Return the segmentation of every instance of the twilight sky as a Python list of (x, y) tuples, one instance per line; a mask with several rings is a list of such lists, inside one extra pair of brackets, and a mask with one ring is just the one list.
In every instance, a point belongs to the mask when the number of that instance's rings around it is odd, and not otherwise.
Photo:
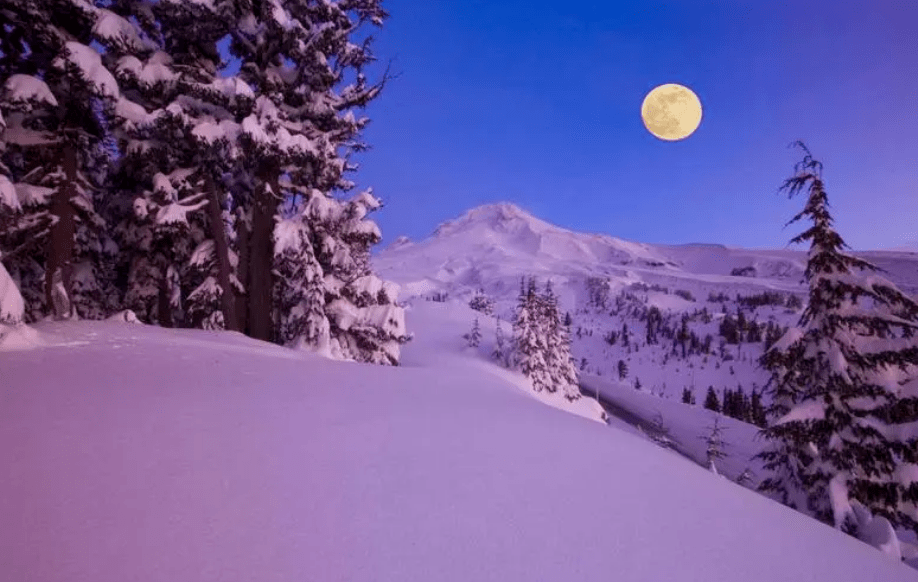
[[(802, 198), (789, 201), (775, 192), (801, 155), (787, 144), (801, 138), (825, 165), (824, 178), (839, 232), (854, 249), (889, 248), (918, 240), (918, 2), (886, 0), (848, 2), (809, 0), (779, 8), (775, 1), (698, 2), (498, 0), (385, 0), (391, 18), (376, 36), (376, 54), (399, 74), (367, 112), (373, 121), (365, 136), (374, 149), (360, 156), (359, 186), (372, 186), (388, 205), (376, 215), (387, 244), (400, 234), (422, 239), (440, 223), (482, 203), (508, 200), (561, 227), (656, 243), (716, 242), (734, 246), (781, 248), (802, 226), (781, 227), (803, 204)], [(653, 86), (671, 82), (687, 85), (700, 97), (705, 111), (699, 130), (682, 142), (662, 142), (648, 133), (640, 120), (640, 103)]]

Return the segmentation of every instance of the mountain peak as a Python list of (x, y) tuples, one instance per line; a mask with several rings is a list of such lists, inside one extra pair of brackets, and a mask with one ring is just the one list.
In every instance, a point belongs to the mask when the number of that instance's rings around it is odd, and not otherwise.
[(543, 231), (547, 229), (561, 229), (538, 218), (515, 204), (508, 202), (498, 202), (483, 205), (470, 209), (458, 218), (441, 223), (433, 233), (434, 237), (446, 236), (462, 231), (481, 228), (502, 232), (506, 232), (526, 230), (533, 231)]

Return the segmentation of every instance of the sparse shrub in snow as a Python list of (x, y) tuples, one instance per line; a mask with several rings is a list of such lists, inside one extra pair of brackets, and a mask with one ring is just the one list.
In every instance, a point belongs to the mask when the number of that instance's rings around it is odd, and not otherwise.
[(663, 448), (672, 450), (676, 448), (676, 444), (670, 434), (670, 429), (666, 424), (661, 413), (657, 412), (654, 416), (648, 429), (651, 440)]
[(811, 246), (805, 275), (809, 286), (809, 302), (798, 323), (767, 351), (760, 362), (772, 374), (768, 387), (773, 401), (768, 411), (769, 425), (763, 432), (769, 444), (759, 456), (770, 474), (760, 488), (789, 505), (809, 511), (819, 519), (856, 535), (862, 524), (853, 508), (858, 504), (895, 525), (918, 531), (918, 485), (903, 478), (900, 468), (918, 462), (918, 435), (911, 429), (918, 417), (918, 344), (913, 333), (918, 327), (918, 304), (876, 273), (874, 265), (843, 252), (844, 242), (833, 228), (819, 163), (801, 143), (805, 155), (783, 187), (791, 196), (807, 191), (806, 207), (791, 220), (812, 219), (813, 226), (793, 239), (794, 243), (810, 241)]
[(674, 294), (688, 301), (694, 302), (696, 300), (694, 296), (691, 292), (687, 290), (678, 289), (674, 291)]
[(740, 485), (745, 487), (754, 488), (755, 472), (747, 466), (736, 478), (736, 483)]

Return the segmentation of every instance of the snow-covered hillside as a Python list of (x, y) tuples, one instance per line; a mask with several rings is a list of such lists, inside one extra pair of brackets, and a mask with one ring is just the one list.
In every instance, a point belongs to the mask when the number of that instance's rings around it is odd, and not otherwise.
[[(663, 397), (676, 398), (687, 387), (700, 403), (709, 386), (717, 391), (742, 389), (747, 394), (763, 385), (767, 378), (757, 364), (771, 325), (776, 331), (795, 323), (806, 297), (802, 281), (807, 255), (796, 250), (745, 250), (713, 244), (657, 245), (625, 241), (608, 235), (578, 233), (549, 224), (508, 202), (474, 208), (459, 218), (440, 225), (429, 238), (414, 243), (402, 236), (373, 259), (379, 274), (402, 285), (402, 301), (434, 300), (466, 304), (478, 293), (494, 301), (493, 315), (508, 321), (512, 316), (522, 277), (534, 276), (540, 283), (550, 280), (563, 308), (572, 312), (575, 333), (573, 350), (583, 372), (616, 378), (619, 359), (627, 363), (627, 380)], [(918, 254), (888, 251), (856, 253), (888, 271), (888, 277), (907, 293), (918, 294)], [(723, 319), (738, 319), (742, 311), (740, 341), (721, 335)], [(685, 352), (675, 343), (684, 318), (688, 338)], [(651, 308), (660, 311), (656, 334), (648, 343), (648, 320), (658, 316)], [(628, 346), (621, 341), (623, 326), (627, 326)], [(612, 344), (606, 339), (611, 331), (619, 336)]]
[[(592, 580), (772, 582), (776, 580), (914, 581), (915, 572), (866, 545), (716, 475), (631, 433), (542, 405), (522, 388), (520, 377), (489, 362), (485, 342), (478, 351), (464, 348), (458, 336), (476, 313), (464, 306), (420, 301), (406, 314), (415, 339), (405, 346), (403, 367), (392, 368), (331, 361), (227, 333), (165, 329), (118, 322), (41, 323), (36, 326), (45, 347), (0, 353), (0, 548), (3, 580), (115, 582), (347, 580), (353, 582)], [(607, 384), (603, 391), (625, 390), (620, 403), (638, 413), (654, 397)], [(685, 413), (669, 417), (675, 437), (688, 443), (693, 420)]]

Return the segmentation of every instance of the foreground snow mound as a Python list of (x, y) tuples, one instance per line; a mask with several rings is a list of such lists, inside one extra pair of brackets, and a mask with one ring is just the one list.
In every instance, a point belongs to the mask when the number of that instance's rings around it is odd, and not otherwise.
[(0, 265), (0, 323), (14, 324), (22, 322), (24, 311), (24, 306), (23, 299), (17, 287), (1, 262)]
[(23, 324), (6, 324), (0, 323), (0, 352), (27, 349), (31, 349), (42, 345), (42, 341), (38, 333), (30, 327)]
[(0, 467), (0, 561), (5, 579), (97, 582), (349, 580), (375, 582), (584, 580), (772, 582), (776, 580), (914, 581), (914, 572), (871, 547), (722, 479), (637, 437), (541, 405), (477, 360), (468, 365), (419, 338), (405, 346), (405, 367), (379, 367), (332, 361), (268, 345), (231, 333), (172, 330), (110, 322), (39, 323), (47, 348), (0, 354)]

